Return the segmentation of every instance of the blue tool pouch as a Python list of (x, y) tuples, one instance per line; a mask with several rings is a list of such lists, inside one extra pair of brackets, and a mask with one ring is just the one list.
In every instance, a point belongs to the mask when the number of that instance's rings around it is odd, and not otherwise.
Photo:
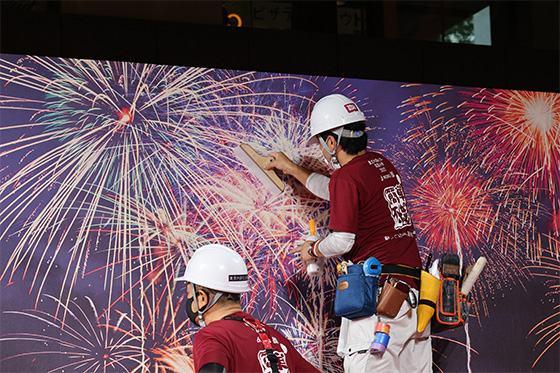
[(337, 281), (337, 285), (334, 306), (336, 315), (350, 319), (355, 319), (370, 316), (374, 314), (376, 309), (378, 281), (378, 276), (364, 275), (364, 266), (360, 264), (348, 266), (348, 273), (340, 276)]

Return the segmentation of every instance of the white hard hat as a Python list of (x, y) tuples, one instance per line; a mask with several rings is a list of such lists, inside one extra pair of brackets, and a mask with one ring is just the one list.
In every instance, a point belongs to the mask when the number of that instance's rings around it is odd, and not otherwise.
[(332, 130), (350, 123), (364, 121), (366, 120), (365, 115), (352, 100), (340, 94), (331, 94), (320, 99), (315, 105), (312, 111), (310, 119), (310, 136), (307, 145), (317, 143), (316, 136), (325, 131)]
[(217, 244), (208, 244), (197, 249), (191, 258), (186, 267), (184, 275), (175, 279), (175, 281), (185, 281), (219, 291), (229, 293), (243, 293), (249, 291), (248, 280), (248, 273), (247, 268), (241, 256), (233, 250), (225, 246)]

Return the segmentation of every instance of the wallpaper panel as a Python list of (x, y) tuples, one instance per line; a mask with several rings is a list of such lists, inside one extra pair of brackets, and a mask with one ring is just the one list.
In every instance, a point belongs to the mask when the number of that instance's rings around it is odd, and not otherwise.
[(336, 259), (327, 260), (325, 276), (310, 279), (289, 250), (308, 234), (309, 220), (315, 219), (319, 235), (328, 233), (328, 204), (310, 194), (296, 181), (282, 174), (287, 189), (277, 197), (268, 192), (233, 154), (234, 147), (247, 142), (263, 155), (282, 150), (296, 162), (328, 173), (318, 147), (306, 147), (309, 112), (318, 98), (337, 92), (353, 98), (368, 117), (369, 148), (390, 158), (402, 173), (424, 263), (430, 253), (436, 258), (447, 252), (457, 253), (466, 267), (484, 255), (489, 263), (474, 287), (470, 321), (465, 327), (433, 335), (434, 371), (559, 371), (560, 335), (559, 285), (560, 219), (559, 209), (560, 95), (551, 93), (421, 84), (132, 63), (10, 55), (0, 55), (0, 269), (0, 372), (78, 371), (83, 372), (192, 372), (191, 347), (196, 330), (185, 315), (185, 285), (172, 281), (198, 246), (220, 242), (238, 251), (248, 262), (251, 290), (242, 300), (246, 310), (283, 332), (310, 362), (326, 373), (343, 371), (336, 352), (339, 321), (333, 311)]

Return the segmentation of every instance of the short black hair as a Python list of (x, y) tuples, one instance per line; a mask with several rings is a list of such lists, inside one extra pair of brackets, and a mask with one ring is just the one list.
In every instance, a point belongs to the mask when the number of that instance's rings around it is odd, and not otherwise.
[[(355, 155), (362, 151), (367, 149), (368, 137), (365, 131), (366, 127), (366, 121), (358, 121), (360, 122), (355, 122), (344, 125), (343, 129), (354, 131), (364, 131), (363, 135), (357, 138), (350, 138), (342, 137), (339, 144), (342, 149), (343, 150), (350, 155)], [(325, 141), (329, 136), (333, 136), (336, 140), (338, 137), (334, 132), (329, 130), (319, 134)]]
[[(241, 294), (224, 292), (222, 290), (222, 296), (218, 299), (217, 303), (225, 303), (229, 301), (240, 303), (240, 295)], [(195, 283), (195, 291), (202, 290), (204, 290), (213, 295), (220, 291), (208, 288), (203, 286), (197, 285)]]

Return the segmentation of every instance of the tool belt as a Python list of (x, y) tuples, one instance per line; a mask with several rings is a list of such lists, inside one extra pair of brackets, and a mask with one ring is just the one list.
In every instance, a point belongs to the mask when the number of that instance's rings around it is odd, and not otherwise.
[(383, 275), (385, 274), (406, 276), (418, 281), (420, 280), (420, 268), (417, 268), (404, 265), (396, 264), (382, 264), (381, 274)]
[(408, 297), (411, 285), (392, 277), (387, 285), (382, 290), (378, 295), (379, 276), (404, 276), (413, 279), (418, 286), (420, 279), (420, 269), (397, 264), (382, 265), (373, 257), (364, 262), (353, 265), (343, 265), (345, 271), (338, 277), (335, 299), (335, 315), (351, 319), (371, 316), (376, 312), (388, 317), (395, 317), (403, 302)]
[(404, 265), (396, 264), (386, 264), (382, 266), (381, 275), (384, 276), (386, 275), (394, 277), (397, 276), (403, 276), (412, 279), (419, 290), (420, 285), (420, 281), (421, 269)]

